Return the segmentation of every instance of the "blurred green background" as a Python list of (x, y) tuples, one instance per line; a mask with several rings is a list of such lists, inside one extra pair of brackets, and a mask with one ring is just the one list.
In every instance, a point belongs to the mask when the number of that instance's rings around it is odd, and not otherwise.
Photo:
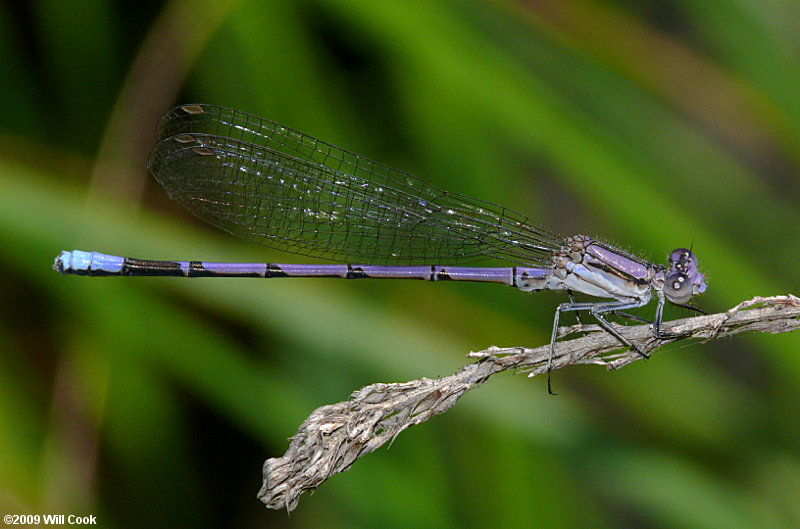
[[(491, 346), (546, 344), (558, 293), (529, 295), (492, 285), (412, 282), (290, 281), (67, 277), (50, 270), (58, 251), (74, 248), (150, 258), (300, 262), (304, 259), (247, 244), (201, 224), (171, 202), (144, 170), (158, 115), (176, 103), (207, 102), (258, 114), (456, 190), (519, 210), (566, 234), (591, 233), (660, 263), (673, 248), (693, 244), (710, 287), (695, 303), (708, 311), (720, 311), (753, 296), (797, 292), (800, 143), (800, 4), (793, 0), (742, 1), (444, 0), (228, 0), (153, 2), (35, 0), (0, 4), (0, 484), (1, 514), (96, 514), (102, 527), (588, 527), (775, 528), (800, 526), (800, 335), (751, 335), (710, 343), (676, 344), (616, 373), (592, 367), (567, 368), (553, 376), (558, 397), (547, 396), (544, 378), (503, 375), (468, 395), (449, 413), (403, 433), (390, 448), (370, 454), (302, 500), (294, 514), (267, 511), (257, 499), (263, 459), (282, 455), (298, 425), (318, 406), (343, 400), (365, 384), (449, 375), (466, 362), (465, 353)], [(668, 318), (691, 315), (673, 307)]]

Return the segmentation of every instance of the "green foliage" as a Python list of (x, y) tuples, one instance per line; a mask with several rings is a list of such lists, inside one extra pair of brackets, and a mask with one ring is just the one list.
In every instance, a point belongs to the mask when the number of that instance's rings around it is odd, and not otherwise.
[(675, 247), (693, 245), (710, 283), (697, 305), (716, 312), (755, 295), (797, 293), (800, 120), (797, 31), (800, 7), (790, 0), (699, 2), (352, 0), (191, 1), (148, 5), (109, 1), (66, 3), (42, 0), (23, 7), (0, 6), (0, 293), (0, 512), (94, 514), (108, 527), (326, 526), (435, 527), (795, 527), (800, 525), (800, 444), (798, 335), (758, 336), (663, 350), (650, 361), (611, 374), (588, 366), (555, 373), (559, 397), (548, 397), (542, 380), (503, 376), (466, 397), (450, 413), (403, 433), (391, 448), (368, 456), (303, 500), (293, 516), (264, 510), (256, 498), (264, 458), (281, 455), (297, 426), (315, 407), (342, 400), (364, 384), (448, 375), (465, 362), (464, 353), (493, 345), (545, 344), (558, 294), (527, 295), (497, 286), (388, 282), (138, 279), (61, 277), (49, 268), (58, 251), (75, 248), (148, 258), (303, 262), (298, 258), (243, 243), (198, 223), (169, 203), (144, 169), (158, 114), (173, 102), (207, 102), (253, 112), (433, 181), (446, 189), (471, 194), (524, 212), (561, 232), (596, 234), (659, 263)]

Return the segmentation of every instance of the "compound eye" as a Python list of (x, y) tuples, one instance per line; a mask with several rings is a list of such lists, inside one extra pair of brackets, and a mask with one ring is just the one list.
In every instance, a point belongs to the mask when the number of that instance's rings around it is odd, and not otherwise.
[(689, 301), (693, 294), (693, 287), (687, 274), (679, 273), (675, 272), (667, 276), (664, 286), (664, 291), (665, 295), (670, 302), (678, 304), (684, 304)]

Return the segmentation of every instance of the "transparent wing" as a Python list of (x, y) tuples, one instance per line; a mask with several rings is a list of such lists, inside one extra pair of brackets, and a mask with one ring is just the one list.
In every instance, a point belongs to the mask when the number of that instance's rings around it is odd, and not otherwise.
[(198, 217), (243, 239), (292, 253), (338, 261), (355, 261), (379, 264), (450, 264), (488, 257), (523, 264), (549, 265), (552, 252), (559, 248), (564, 238), (501, 206), (447, 192), (409, 174), (340, 149), (270, 121), (235, 111), (207, 105), (186, 105), (171, 110), (159, 121), (159, 142), (153, 150), (148, 167), (171, 197)]

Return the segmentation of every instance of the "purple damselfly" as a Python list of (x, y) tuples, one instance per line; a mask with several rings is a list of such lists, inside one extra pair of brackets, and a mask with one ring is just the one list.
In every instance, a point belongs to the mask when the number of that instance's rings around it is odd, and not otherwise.
[[(661, 331), (664, 301), (700, 311), (685, 304), (707, 288), (692, 251), (681, 247), (670, 253), (667, 266), (651, 263), (583, 234), (565, 238), (504, 207), (442, 190), (409, 174), (349, 152), (273, 122), (249, 114), (210, 105), (193, 104), (176, 107), (165, 114), (158, 124), (158, 142), (151, 153), (148, 168), (171, 197), (199, 218), (245, 240), (295, 254), (341, 262), (361, 262), (370, 264), (313, 264), (217, 263), (198, 261), (153, 261), (81, 251), (60, 252), (53, 269), (65, 274), (110, 276), (252, 277), (269, 278), (286, 277), (375, 278), (467, 281), (501, 283), (524, 291), (566, 290), (571, 300), (556, 307), (548, 363), (548, 392), (560, 314), (569, 311), (588, 311), (604, 329), (624, 345), (647, 357), (606, 320), (607, 312), (640, 320), (624, 311), (647, 305), (654, 291), (658, 300), (652, 330), (658, 340), (675, 336)], [(499, 268), (455, 266), (480, 259), (502, 260), (515, 266)], [(573, 291), (609, 301), (574, 302)]]

